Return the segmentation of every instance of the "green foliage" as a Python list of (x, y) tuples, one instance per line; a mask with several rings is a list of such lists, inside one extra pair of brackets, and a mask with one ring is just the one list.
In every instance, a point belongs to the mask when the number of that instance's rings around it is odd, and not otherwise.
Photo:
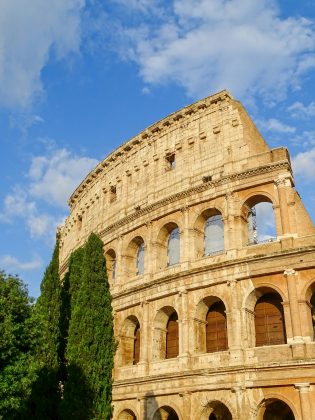
[(105, 259), (103, 253), (103, 243), (97, 235), (91, 234), (83, 250), (78, 250), (71, 260), (69, 279), (70, 279), (71, 303), (71, 316), (66, 356), (69, 364), (69, 375), (65, 385), (64, 398), (62, 405), (63, 418), (90, 419), (110, 419), (112, 413), (111, 398), (113, 358), (115, 347), (110, 291), (106, 273)]
[(19, 278), (15, 276), (7, 275), (2, 271), (0, 271), (0, 419), (23, 419), (23, 413), (25, 413), (25, 405), (31, 393), (31, 388), (36, 376), (36, 367), (32, 356), (38, 337), (39, 326), (32, 303), (25, 286)]

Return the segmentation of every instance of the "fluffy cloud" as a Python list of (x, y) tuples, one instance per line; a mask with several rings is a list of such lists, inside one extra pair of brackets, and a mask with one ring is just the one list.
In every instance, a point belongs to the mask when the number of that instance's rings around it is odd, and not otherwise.
[(288, 111), (290, 112), (293, 117), (298, 118), (306, 118), (304, 119), (310, 118), (315, 116), (315, 102), (312, 102), (308, 105), (304, 105), (303, 103), (299, 102), (294, 102), (289, 108), (288, 106)]
[(52, 0), (48, 3), (44, 0), (33, 0), (22, 6), (20, 0), (1, 0), (0, 27), (0, 105), (9, 106), (26, 106), (31, 102), (35, 95), (40, 94), (42, 88), (41, 71), (47, 62), (52, 51), (56, 54), (57, 58), (61, 59), (70, 53), (77, 52), (80, 45), (80, 14), (86, 0)]
[(42, 265), (42, 260), (38, 257), (35, 258), (31, 261), (27, 262), (23, 262), (19, 261), (16, 257), (9, 255), (4, 255), (4, 256), (0, 258), (0, 265), (6, 269), (11, 270), (15, 270), (15, 269), (19, 270), (30, 271), (39, 269)]
[(259, 122), (259, 126), (265, 130), (266, 131), (268, 131), (280, 133), (294, 133), (296, 130), (296, 128), (292, 126), (285, 124), (278, 120), (274, 118), (272, 118), (267, 120)]
[(154, 85), (174, 81), (185, 88), (191, 97), (203, 96), (211, 91), (227, 88), (238, 97), (260, 95), (270, 102), (275, 102), (285, 97), (289, 87), (298, 87), (301, 75), (315, 66), (315, 28), (309, 20), (301, 17), (282, 18), (275, 1), (267, 0), (256, 1), (248, 0), (174, 0), (169, 7), (169, 13), (153, 16), (151, 20), (125, 29), (127, 40), (125, 54), (139, 65), (141, 75), (145, 83)]
[(302, 177), (305, 183), (314, 183), (315, 177), (315, 147), (307, 151), (299, 153), (294, 157), (292, 162), (295, 175)]
[(73, 155), (67, 149), (56, 149), (47, 156), (37, 156), (32, 159), (29, 175), (31, 182), (29, 187), (29, 191), (32, 196), (44, 200), (57, 207), (66, 207), (67, 200), (75, 188), (88, 173), (98, 164), (98, 160), (86, 157), (81, 157)]
[(57, 225), (63, 223), (67, 199), (78, 184), (97, 163), (98, 161), (92, 158), (76, 156), (66, 149), (52, 149), (45, 155), (37, 156), (32, 159), (29, 172), (24, 185), (18, 185), (5, 197), (4, 201), (3, 210), (0, 214), (0, 222), (5, 223), (10, 223), (17, 218), (23, 219), (31, 237), (34, 238), (54, 239)]

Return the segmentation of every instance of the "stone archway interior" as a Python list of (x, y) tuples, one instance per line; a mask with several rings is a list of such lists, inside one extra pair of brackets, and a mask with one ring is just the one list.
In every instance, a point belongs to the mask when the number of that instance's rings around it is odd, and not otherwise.
[(174, 409), (173, 409), (170, 407), (165, 406), (161, 408), (155, 413), (154, 418), (153, 420), (179, 420), (178, 416)]
[(210, 406), (212, 409), (212, 411), (210, 415), (209, 416), (209, 420), (232, 420), (232, 416), (228, 408), (222, 403), (218, 401), (214, 401), (209, 404), (209, 408)]
[(137, 418), (135, 414), (130, 410), (127, 409), (120, 413), (119, 418), (118, 416), (118, 420), (137, 420)]
[(295, 420), (294, 414), (288, 405), (282, 401), (278, 400), (273, 400), (268, 405), (267, 403), (266, 408), (264, 413), (263, 420)]

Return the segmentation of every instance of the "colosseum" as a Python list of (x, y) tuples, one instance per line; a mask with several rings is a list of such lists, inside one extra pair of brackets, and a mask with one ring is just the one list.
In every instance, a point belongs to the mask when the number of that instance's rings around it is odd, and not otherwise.
[(66, 271), (69, 254), (84, 242), (92, 231), (98, 233), (103, 241), (112, 296), (116, 338), (119, 343), (115, 358), (113, 392), (114, 420), (315, 420), (315, 229), (295, 188), (290, 159), (287, 148), (270, 149), (241, 104), (225, 90), (177, 111), (151, 126), (119, 147), (101, 162), (82, 182), (69, 199), (70, 214), (61, 230), (61, 275)]

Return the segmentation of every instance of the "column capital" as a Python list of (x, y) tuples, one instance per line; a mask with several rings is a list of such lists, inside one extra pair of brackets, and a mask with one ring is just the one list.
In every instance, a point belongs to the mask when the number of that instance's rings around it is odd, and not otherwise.
[(297, 383), (293, 385), (295, 386), (294, 387), (301, 393), (305, 393), (310, 391), (310, 383)]
[(297, 275), (296, 271), (293, 269), (289, 268), (284, 271), (284, 276), (287, 276), (285, 277), (293, 275)]
[(275, 185), (278, 187), (287, 187), (287, 186), (291, 187), (292, 185), (292, 179), (291, 175), (287, 174), (280, 174), (274, 181)]

